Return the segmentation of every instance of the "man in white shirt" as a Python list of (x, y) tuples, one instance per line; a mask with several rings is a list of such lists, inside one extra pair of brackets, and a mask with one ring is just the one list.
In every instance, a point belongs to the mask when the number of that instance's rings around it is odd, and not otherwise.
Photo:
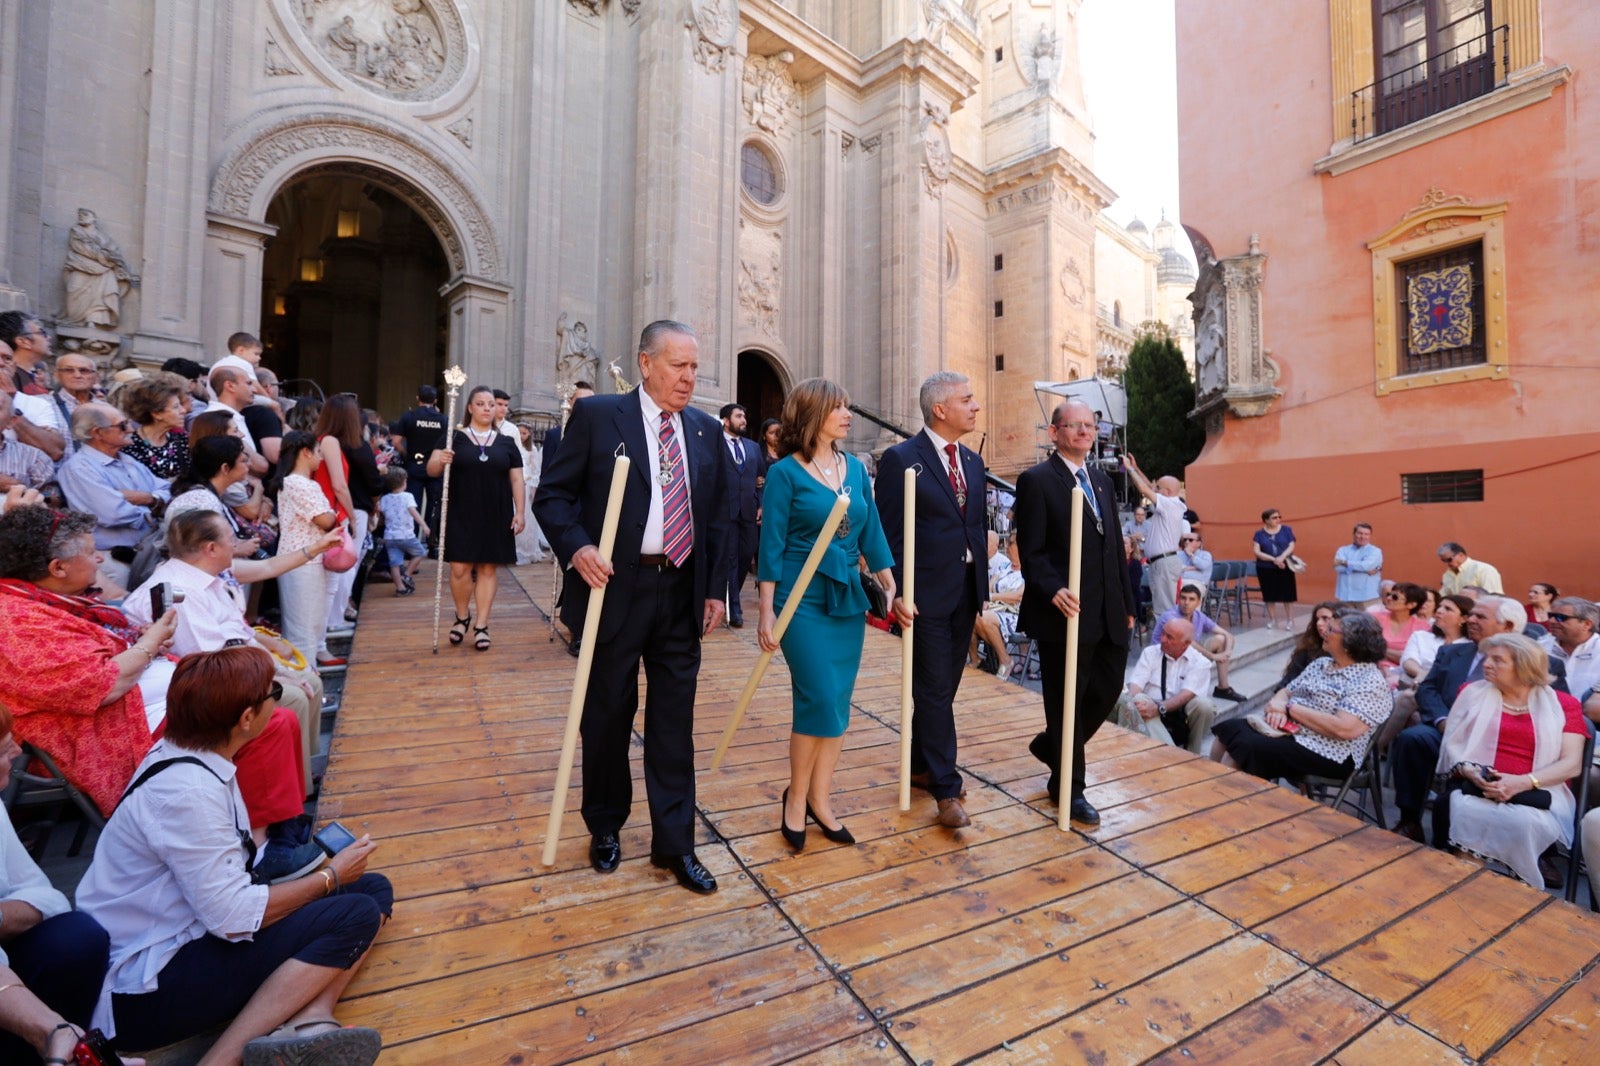
[(43, 451), (22, 442), (10, 439), (6, 432), (15, 420), (13, 396), (0, 391), (0, 491), (19, 485), (37, 490), (55, 477), (55, 465)]
[(1570, 693), (1581, 701), (1600, 681), (1600, 636), (1595, 632), (1600, 623), (1600, 605), (1578, 597), (1562, 597), (1553, 602), (1548, 615), (1548, 638), (1541, 641), (1552, 658), (1565, 663), (1567, 685)]
[(53, 463), (58, 463), (66, 454), (67, 434), (66, 427), (60, 420), (59, 410), (45, 397), (25, 394), (18, 390), (14, 376), (15, 366), (12, 349), (4, 340), (0, 340), (0, 392), (12, 397), (15, 415), (14, 421), (6, 432), (7, 439), (13, 439), (32, 446), (44, 452)]
[(212, 369), (208, 381), (216, 398), (207, 406), (206, 411), (224, 411), (230, 414), (234, 424), (245, 444), (250, 473), (260, 476), (267, 473), (269, 464), (259, 450), (242, 412), (253, 401), (255, 386), (254, 370), (247, 372), (231, 366), (219, 366)]
[(1158, 643), (1145, 648), (1135, 666), (1124, 693), (1116, 704), (1116, 721), (1122, 726), (1200, 755), (1217, 714), (1216, 705), (1203, 695), (1210, 683), (1210, 663), (1196, 652), (1192, 643), (1193, 628), (1188, 621), (1176, 617), (1163, 625)]
[(511, 397), (507, 392), (501, 389), (493, 389), (492, 394), (495, 400), (495, 416), (499, 432), (511, 438), (514, 443), (521, 447), (520, 433), (517, 427), (509, 418)]
[(1182, 486), (1174, 476), (1163, 476), (1153, 483), (1146, 477), (1131, 454), (1126, 454), (1125, 467), (1136, 488), (1151, 501), (1151, 511), (1143, 547), (1155, 615), (1160, 615), (1175, 605), (1184, 562), (1179, 553), (1179, 538), (1185, 530), (1187, 505), (1179, 495)]
[(255, 631), (244, 618), (243, 607), (244, 594), (232, 577), (234, 535), (228, 521), (216, 512), (196, 510), (182, 513), (170, 521), (166, 541), (170, 558), (156, 567), (147, 581), (128, 595), (121, 606), (125, 615), (138, 626), (148, 625), (153, 617), (152, 588), (164, 584), (183, 598), (177, 605), (177, 625), (170, 650), (177, 656), (222, 650), (231, 641), (259, 645), (273, 655), (276, 675), (284, 690), (279, 704), (293, 711), (300, 724), (306, 792), (312, 793), (312, 758), (319, 752), (323, 687), (319, 673), (304, 655), (284, 640)]

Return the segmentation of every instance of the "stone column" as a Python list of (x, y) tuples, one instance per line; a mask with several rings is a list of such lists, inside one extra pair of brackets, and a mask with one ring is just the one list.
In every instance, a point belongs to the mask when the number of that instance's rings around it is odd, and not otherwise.
[(142, 234), (138, 243), (146, 263), (159, 264), (160, 269), (144, 269), (139, 328), (133, 339), (133, 352), (142, 362), (158, 364), (176, 355), (206, 361), (222, 353), (207, 350), (202, 328), (206, 230), (196, 223), (206, 216), (214, 61), (218, 53), (217, 21), (230, 17), (231, 7), (197, 0), (153, 0), (147, 129)]
[[(227, 336), (239, 330), (258, 332), (262, 318), (261, 302), (264, 242), (277, 233), (276, 226), (211, 212), (206, 214), (207, 222), (204, 241), (204, 273), (206, 278), (201, 307), (201, 338), (203, 352), (224, 353)], [(158, 366), (166, 357), (156, 358), (148, 352), (141, 353), (136, 347), (134, 363)]]
[(511, 287), (484, 279), (458, 274), (439, 291), (448, 303), (448, 365), (461, 365), (468, 376), (469, 387), (479, 384), (501, 387), (508, 379), (510, 368), (508, 342), (512, 332), (509, 320)]
[[(19, 242), (15, 228), (20, 221), (13, 183), (13, 173), (16, 162), (15, 152), (21, 120), (20, 107), (22, 59), (37, 42), (25, 41), (20, 35), (23, 3), (0, 2), (0, 48), (4, 54), (0, 61), (0, 311), (31, 308), (27, 293), (18, 286), (16, 253)], [(34, 196), (35, 214), (39, 200)]]

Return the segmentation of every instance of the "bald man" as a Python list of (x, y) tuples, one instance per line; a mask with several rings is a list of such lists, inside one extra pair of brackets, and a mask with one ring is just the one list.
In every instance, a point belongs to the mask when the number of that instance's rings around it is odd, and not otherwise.
[(1192, 623), (1181, 617), (1168, 620), (1159, 632), (1158, 643), (1144, 649), (1129, 678), (1127, 689), (1116, 705), (1117, 724), (1141, 732), (1153, 738), (1201, 754), (1217, 712), (1216, 704), (1203, 695), (1210, 686), (1210, 663), (1194, 648)]
[(1124, 466), (1138, 491), (1152, 502), (1143, 548), (1155, 617), (1174, 607), (1184, 562), (1179, 552), (1180, 538), (1186, 527), (1184, 515), (1188, 507), (1180, 497), (1181, 485), (1174, 476), (1162, 476), (1153, 483), (1143, 473), (1133, 455), (1127, 453)]

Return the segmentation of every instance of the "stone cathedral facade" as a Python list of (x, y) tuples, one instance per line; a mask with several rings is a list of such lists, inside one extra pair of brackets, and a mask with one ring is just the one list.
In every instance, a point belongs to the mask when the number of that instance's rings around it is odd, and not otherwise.
[[(563, 387), (582, 377), (612, 389), (611, 361), (631, 380), (635, 337), (648, 320), (670, 316), (694, 324), (701, 338), (701, 399), (708, 408), (738, 398), (758, 417), (775, 414), (790, 383), (817, 374), (841, 380), (859, 403), (916, 427), (916, 384), (934, 369), (956, 368), (977, 382), (988, 462), (1007, 476), (1035, 459), (1041, 413), (1032, 385), (1096, 372), (1096, 221), (1114, 194), (1092, 171), (1092, 135), (1078, 74), (1078, 0), (50, 0), (0, 0), (0, 305), (37, 310), (57, 332), (56, 350), (86, 350), (115, 365), (153, 365), (175, 355), (211, 362), (234, 330), (260, 333), (281, 377), (351, 391), (392, 415), (449, 363), (461, 362), (473, 381), (508, 387), (519, 410), (555, 416)], [(857, 422), (857, 447), (880, 443), (877, 427)]]

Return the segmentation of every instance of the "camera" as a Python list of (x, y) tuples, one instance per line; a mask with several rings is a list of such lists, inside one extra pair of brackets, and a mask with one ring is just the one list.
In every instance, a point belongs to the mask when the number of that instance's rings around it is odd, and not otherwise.
[(170, 582), (161, 582), (152, 586), (150, 591), (152, 619), (159, 619), (166, 611), (169, 606), (175, 606), (185, 600), (185, 593), (181, 590), (175, 590)]
[[(248, 557), (253, 560), (265, 560), (271, 558), (271, 554), (264, 549), (265, 548), (259, 548)], [(240, 540), (246, 540), (255, 539), (256, 533), (241, 529), (235, 529), (236, 538)]]
[(90, 1029), (83, 1034), (73, 1051), (73, 1060), (76, 1066), (123, 1066), (123, 1061), (98, 1029)]

